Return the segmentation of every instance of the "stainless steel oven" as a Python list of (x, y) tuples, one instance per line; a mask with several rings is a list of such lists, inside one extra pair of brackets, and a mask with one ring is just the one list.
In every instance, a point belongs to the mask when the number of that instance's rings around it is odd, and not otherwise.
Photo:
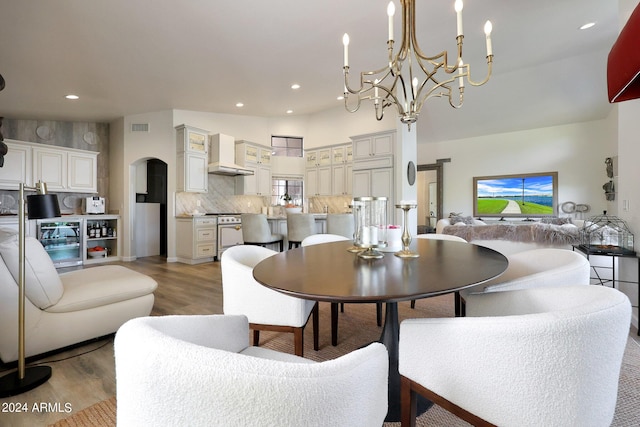
[(83, 223), (83, 219), (63, 220), (44, 220), (37, 220), (36, 225), (37, 238), (51, 258), (56, 268), (81, 265), (84, 251), (83, 244), (83, 234), (82, 236)]
[(219, 261), (223, 252), (228, 248), (239, 244), (243, 244), (241, 218), (239, 214), (218, 214), (217, 239), (217, 257)]

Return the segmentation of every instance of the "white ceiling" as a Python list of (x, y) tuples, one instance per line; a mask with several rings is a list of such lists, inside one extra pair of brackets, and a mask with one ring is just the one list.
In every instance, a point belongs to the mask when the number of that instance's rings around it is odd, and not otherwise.
[[(18, 118), (106, 122), (127, 115), (170, 109), (177, 109), (271, 117), (283, 116), (288, 108), (296, 114), (311, 114), (341, 105), (335, 98), (342, 92), (342, 33), (350, 33), (350, 63), (352, 74), (382, 67), (386, 62), (387, 0), (101, 0), (0, 0), (0, 72), (6, 80), (6, 89), (0, 93), (0, 116)], [(465, 62), (471, 63), (474, 79), (481, 80), (486, 72), (483, 26), (486, 19), (493, 21), (494, 74), (485, 87), (467, 87), (463, 109), (453, 110), (444, 99), (430, 99), (419, 119), (420, 141), (443, 140), (605, 118), (611, 109), (606, 96), (606, 57), (618, 33), (618, 1), (607, 0), (466, 0), (463, 13), (465, 30), (464, 49)], [(455, 49), (456, 23), (452, 0), (417, 0), (418, 39), (423, 52), (432, 54)], [(400, 27), (400, 3), (396, 0), (395, 28), (398, 39)], [(598, 24), (593, 29), (580, 31), (578, 27), (591, 20)], [(68, 92), (81, 96), (76, 102), (63, 99)], [(295, 92), (289, 88), (294, 81), (303, 87)], [(234, 106), (237, 101), (245, 102), (242, 110)]]

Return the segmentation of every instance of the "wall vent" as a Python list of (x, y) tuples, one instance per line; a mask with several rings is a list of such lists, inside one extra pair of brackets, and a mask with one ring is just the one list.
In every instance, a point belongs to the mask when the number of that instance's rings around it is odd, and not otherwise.
[(131, 126), (131, 132), (149, 132), (149, 124), (147, 123), (132, 123)]

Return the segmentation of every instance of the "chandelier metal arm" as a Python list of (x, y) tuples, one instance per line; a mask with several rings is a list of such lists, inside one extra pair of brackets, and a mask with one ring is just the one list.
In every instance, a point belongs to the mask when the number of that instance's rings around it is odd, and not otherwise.
[[(467, 80), (471, 86), (481, 86), (488, 81), (492, 73), (493, 56), (491, 46), (491, 23), (487, 21), (485, 29), (487, 48), (487, 74), (482, 82), (471, 80), (470, 64), (463, 64), (462, 57), (464, 36), (462, 30), (462, 0), (456, 0), (455, 6), (458, 22), (458, 35), (456, 36), (457, 52), (455, 63), (449, 65), (449, 53), (445, 50), (434, 56), (426, 56), (419, 46), (416, 34), (416, 25), (415, 0), (400, 0), (402, 7), (402, 39), (396, 54), (394, 54), (393, 23), (394, 6), (391, 2), (388, 7), (389, 23), (389, 35), (387, 43), (388, 65), (377, 70), (360, 72), (360, 88), (354, 89), (349, 86), (348, 48), (349, 40), (347, 33), (343, 36), (344, 52), (344, 88), (345, 108), (351, 112), (357, 111), (364, 99), (374, 100), (376, 120), (382, 120), (386, 108), (395, 105), (401, 121), (409, 126), (416, 121), (422, 107), (427, 100), (434, 97), (447, 97), (452, 108), (460, 108), (464, 100), (464, 81)], [(348, 94), (358, 95), (357, 104), (351, 109), (348, 104)], [(457, 79), (458, 94), (455, 98), (453, 84)], [(447, 76), (444, 80), (437, 78)], [(380, 89), (384, 93), (380, 97)]]

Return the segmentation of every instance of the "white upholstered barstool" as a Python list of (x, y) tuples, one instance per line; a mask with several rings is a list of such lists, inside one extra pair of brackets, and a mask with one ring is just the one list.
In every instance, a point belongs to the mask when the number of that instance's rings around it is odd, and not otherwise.
[(299, 247), (302, 241), (307, 237), (316, 233), (316, 229), (315, 218), (313, 214), (297, 213), (295, 214), (287, 214), (287, 232), (288, 248)]
[(259, 214), (243, 213), (241, 216), (243, 243), (247, 245), (256, 245), (266, 247), (266, 245), (278, 243), (280, 252), (284, 250), (283, 245), (284, 237), (280, 234), (272, 234), (265, 214)]
[(336, 235), (340, 235), (349, 238), (347, 239), (352, 239), (354, 234), (354, 218), (353, 214), (327, 214), (326, 221), (327, 233)]

